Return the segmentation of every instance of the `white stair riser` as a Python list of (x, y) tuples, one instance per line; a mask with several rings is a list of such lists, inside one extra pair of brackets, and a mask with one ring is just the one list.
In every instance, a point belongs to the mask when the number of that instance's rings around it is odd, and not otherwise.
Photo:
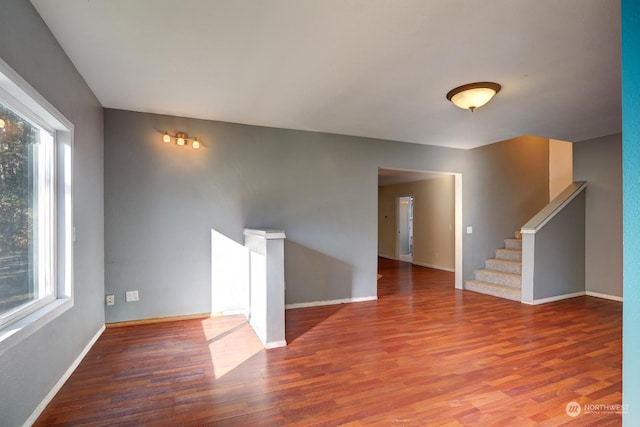
[(520, 262), (516, 262), (512, 261), (496, 259), (487, 259), (485, 262), (486, 269), (516, 274), (522, 274), (522, 266)]
[(503, 273), (498, 271), (488, 270), (476, 270), (475, 275), (477, 280), (517, 288), (521, 288), (521, 276), (516, 275), (507, 273)]
[(522, 240), (520, 239), (506, 239), (504, 240), (505, 244), (505, 248), (508, 249), (521, 250), (522, 248)]
[(496, 252), (496, 258), (498, 259), (502, 259), (514, 261), (521, 261), (522, 259), (522, 255), (521, 251), (518, 251), (506, 249), (497, 249)]
[(476, 292), (520, 302), (521, 300), (521, 294), (519, 289), (485, 283), (475, 280), (477, 281), (466, 281), (465, 285), (465, 289)]

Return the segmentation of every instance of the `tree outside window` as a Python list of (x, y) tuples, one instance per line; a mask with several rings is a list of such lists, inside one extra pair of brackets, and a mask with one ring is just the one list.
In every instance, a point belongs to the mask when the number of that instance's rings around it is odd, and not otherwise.
[(40, 283), (41, 279), (47, 279), (48, 274), (43, 275), (41, 269), (47, 269), (47, 242), (51, 240), (49, 225), (52, 221), (53, 211), (48, 205), (50, 198), (44, 194), (52, 191), (47, 163), (54, 161), (52, 156), (45, 154), (53, 150), (42, 145), (54, 143), (51, 137), (48, 141), (42, 141), (43, 130), (21, 116), (4, 104), (0, 103), (0, 317), (53, 292), (50, 285)]

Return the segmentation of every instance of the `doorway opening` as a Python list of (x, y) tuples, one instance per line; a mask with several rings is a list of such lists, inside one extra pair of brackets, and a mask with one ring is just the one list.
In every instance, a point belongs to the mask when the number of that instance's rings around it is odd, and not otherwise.
[(414, 265), (438, 269), (455, 273), (455, 288), (463, 289), (462, 254), (462, 173), (379, 168), (378, 179), (378, 257), (414, 263)]
[(397, 258), (402, 261), (409, 262), (413, 262), (413, 221), (414, 199), (413, 195), (407, 196), (399, 196), (396, 200), (397, 214), (396, 218), (397, 240), (396, 248)]

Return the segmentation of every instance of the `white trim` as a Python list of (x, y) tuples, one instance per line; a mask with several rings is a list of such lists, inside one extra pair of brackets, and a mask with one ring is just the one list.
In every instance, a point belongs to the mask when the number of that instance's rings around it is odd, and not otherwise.
[(454, 226), (454, 234), (455, 268), (454, 285), (456, 289), (464, 289), (463, 276), (463, 197), (462, 195), (463, 177), (461, 173), (454, 173)]
[(586, 291), (586, 295), (589, 296), (605, 299), (610, 300), (621, 302), (623, 302), (623, 297), (599, 293), (590, 291)]
[(323, 301), (317, 301), (300, 303), (286, 304), (284, 309), (291, 309), (312, 307), (341, 304), (348, 303), (352, 303), (370, 301), (374, 301), (379, 298), (376, 296), (372, 296), (368, 297), (349, 298), (333, 300)]
[(529, 304), (534, 304), (534, 276), (535, 264), (534, 260), (535, 252), (535, 235), (526, 234), (522, 234), (521, 271), (521, 296), (522, 302)]
[(30, 313), (27, 309), (19, 311), (25, 317), (19, 318), (12, 323), (3, 324), (0, 330), (0, 355), (16, 345), (73, 306), (73, 257), (72, 232), (73, 228), (72, 205), (73, 189), (72, 180), (73, 132), (75, 126), (25, 80), (5, 62), (0, 57), (0, 92), (10, 100), (11, 108), (15, 108), (39, 126), (55, 134), (54, 138), (56, 151), (53, 155), (56, 170), (51, 183), (56, 198), (53, 216), (55, 241), (51, 244), (55, 245), (53, 266), (56, 294), (56, 299)]
[(103, 324), (96, 333), (83, 350), (49, 392), (23, 424), (23, 426), (31, 426), (37, 419), (69, 378), (76, 369), (99, 338), (105, 330), (105, 325)]
[(533, 302), (521, 301), (522, 303), (530, 305), (538, 305), (557, 301), (567, 299), (578, 297), (587, 295), (585, 291), (581, 291), (579, 292), (556, 296), (535, 300)]
[[(68, 132), (72, 132), (74, 128), (73, 124), (63, 115), (12, 68), (5, 61), (0, 58), (0, 85), (6, 93), (17, 99), (37, 115), (45, 120), (47, 125), (54, 130), (60, 130)], [(22, 97), (25, 93), (28, 98)]]
[(242, 315), (248, 320), (250, 316), (249, 313), (245, 310), (237, 309), (239, 310), (225, 310), (220, 313), (218, 313), (212, 314), (212, 318), (219, 315), (223, 316)]
[(243, 232), (245, 236), (251, 236), (258, 237), (269, 240), (276, 239), (285, 239), (286, 237), (285, 232), (281, 230), (265, 229), (253, 229), (245, 228)]
[(455, 273), (455, 268), (440, 266), (429, 264), (422, 263), (413, 261), (412, 264), (423, 267), (435, 269)]
[(286, 347), (287, 345), (286, 341), (284, 340), (280, 340), (282, 341), (277, 341), (266, 343), (264, 344), (264, 348), (267, 349), (271, 349), (275, 348)]

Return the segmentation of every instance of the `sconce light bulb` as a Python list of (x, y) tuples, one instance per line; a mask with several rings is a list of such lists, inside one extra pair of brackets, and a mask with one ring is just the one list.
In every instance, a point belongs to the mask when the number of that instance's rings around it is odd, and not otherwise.
[(200, 148), (200, 144), (198, 140), (196, 139), (198, 138), (195, 138), (192, 144), (193, 149), (198, 149)]
[(166, 131), (163, 137), (163, 142), (168, 143), (171, 141), (171, 137), (170, 136)]
[(183, 137), (179, 137), (177, 140), (177, 144), (181, 146), (184, 146), (185, 142), (184, 138)]
[(6, 125), (5, 121), (4, 119), (0, 119), (0, 129), (4, 129)]

